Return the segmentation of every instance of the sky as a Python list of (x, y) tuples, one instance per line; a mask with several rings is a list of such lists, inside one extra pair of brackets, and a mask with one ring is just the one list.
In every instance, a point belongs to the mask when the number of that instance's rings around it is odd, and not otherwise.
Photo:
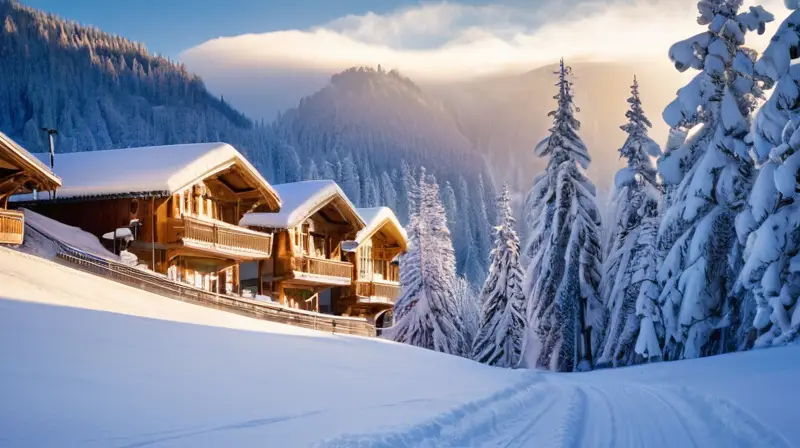
[[(251, 33), (261, 33), (289, 29), (304, 29), (329, 22), (348, 15), (362, 15), (369, 12), (384, 14), (401, 8), (422, 4), (418, 2), (403, 0), (168, 0), (20, 0), (24, 4), (117, 34), (146, 44), (149, 50), (176, 59), (182, 51), (213, 38)], [(539, 0), (504, 0), (494, 3), (515, 6), (536, 4)], [(458, 0), (461, 5), (476, 5), (488, 3), (480, 0)]]

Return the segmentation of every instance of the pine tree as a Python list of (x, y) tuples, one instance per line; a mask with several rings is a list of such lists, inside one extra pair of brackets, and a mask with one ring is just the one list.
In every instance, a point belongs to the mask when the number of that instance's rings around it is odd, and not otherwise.
[(485, 281), (489, 261), (486, 255), (491, 251), (491, 226), (488, 215), (488, 210), (485, 198), (486, 196), (486, 190), (482, 175), (480, 175), (476, 195), (472, 202), (473, 213), (470, 221), (473, 226), (473, 235), (476, 245), (476, 253), (481, 255), (476, 260), (480, 267), (480, 271), (472, 273), (472, 277), (467, 277), (474, 283), (480, 285)]
[(515, 220), (512, 213), (508, 186), (504, 184), (502, 192), (498, 198), (497, 207), (500, 221), (495, 229), (494, 247), (491, 251), (491, 263), (488, 276), (481, 292), (482, 311), (479, 331), (472, 346), (472, 356), (474, 360), (491, 365), (502, 367), (514, 367), (519, 363), (525, 326), (525, 300), (522, 290), (522, 272), (519, 264), (520, 252), (520, 243), (515, 228)]
[(341, 166), (341, 170), (339, 178), (339, 183), (347, 197), (351, 199), (358, 207), (361, 203), (361, 191), (360, 178), (358, 172), (358, 168), (351, 157), (347, 156), (342, 161)]
[(742, 299), (732, 296), (735, 267), (730, 262), (739, 250), (734, 228), (735, 217), (743, 209), (754, 170), (749, 154), (750, 146), (746, 138), (750, 128), (752, 110), (763, 93), (754, 79), (755, 52), (743, 47), (745, 32), (756, 30), (763, 32), (765, 24), (773, 19), (762, 7), (751, 7), (748, 12), (740, 13), (741, 0), (705, 0), (698, 3), (699, 24), (708, 26), (706, 31), (673, 45), (668, 54), (680, 72), (692, 68), (700, 71), (687, 85), (679, 90), (677, 98), (663, 111), (663, 119), (680, 134), (692, 134), (681, 146), (666, 153), (659, 161), (659, 170), (670, 191), (670, 202), (659, 231), (659, 247), (665, 257), (657, 275), (661, 289), (660, 299), (665, 327), (665, 359), (693, 358), (724, 352), (727, 345), (724, 328), (730, 326), (730, 316)]
[(304, 180), (320, 180), (321, 178), (320, 174), (317, 167), (316, 162), (312, 159), (309, 164)]
[(464, 353), (460, 353), (465, 357), (471, 357), (472, 353), (471, 348), (474, 340), (477, 335), (480, 324), (480, 307), (478, 295), (470, 282), (465, 278), (461, 276), (456, 277), (453, 296), (455, 301), (456, 311), (460, 324), (460, 331), (463, 344)]
[(787, 7), (795, 10), (781, 24), (761, 58), (756, 64), (756, 70), (768, 88), (778, 82), (772, 96), (760, 109), (755, 120), (753, 152), (761, 166), (745, 211), (737, 217), (737, 229), (740, 243), (745, 244), (744, 265), (740, 273), (738, 285), (742, 287), (746, 298), (738, 314), (743, 327), (737, 334), (737, 349), (786, 343), (795, 340), (800, 332), (800, 309), (797, 298), (800, 293), (800, 272), (796, 269), (800, 247), (800, 199), (797, 178), (800, 154), (800, 64), (791, 65), (791, 61), (800, 57), (800, 2), (786, 2)]
[[(659, 206), (662, 198), (656, 170), (651, 159), (662, 154), (660, 148), (648, 135), (648, 130), (652, 125), (644, 113), (638, 90), (638, 82), (634, 76), (629, 102), (630, 108), (626, 113), (629, 122), (620, 127), (629, 135), (620, 151), (621, 157), (627, 159), (627, 166), (619, 170), (615, 177), (615, 185), (612, 195), (612, 203), (617, 205), (607, 224), (611, 230), (606, 234), (611, 236), (603, 266), (603, 277), (600, 286), (601, 302), (606, 306), (605, 331), (601, 348), (596, 361), (596, 365), (630, 365), (634, 360), (636, 343), (640, 327), (637, 304), (642, 286), (651, 287), (650, 280), (640, 275), (643, 269), (640, 263), (644, 262), (651, 266), (655, 261), (655, 240), (648, 237), (646, 241), (652, 243), (652, 247), (643, 246), (640, 236), (646, 225), (658, 218)], [(642, 251), (646, 251), (652, 257), (643, 257)]]
[(418, 184), (414, 187), (418, 192), (418, 197), (412, 198), (416, 206), (411, 215), (407, 229), (409, 239), (408, 250), (400, 259), (401, 291), (394, 308), (395, 325), (383, 332), (385, 336), (396, 341), (446, 353), (460, 355), (466, 353), (461, 331), (461, 324), (456, 307), (454, 292), (456, 279), (454, 251), (447, 226), (444, 208), (439, 197), (439, 189), (434, 178), (426, 178), (426, 171), (422, 168)]
[(384, 170), (381, 175), (381, 199), (382, 205), (390, 208), (396, 211), (397, 203), (397, 193), (394, 184), (390, 175)]
[[(636, 242), (633, 250), (636, 255), (631, 264), (637, 268), (633, 273), (631, 281), (639, 284), (635, 308), (639, 324), (638, 335), (634, 349), (636, 353), (644, 359), (651, 360), (659, 360), (663, 354), (661, 348), (664, 338), (664, 328), (659, 299), (660, 290), (658, 285), (657, 274), (660, 260), (657, 246), (658, 238), (658, 233), (661, 217), (654, 211), (645, 210), (645, 217), (642, 221)], [(657, 205), (651, 201), (648, 206)]]
[(600, 281), (601, 257), (598, 234), (600, 225), (599, 213), (595, 201), (595, 187), (582, 171), (591, 163), (588, 151), (577, 132), (581, 124), (575, 118), (570, 68), (564, 65), (562, 59), (558, 73), (557, 109), (548, 114), (554, 118), (550, 135), (536, 146), (535, 152), (539, 157), (549, 156), (549, 161), (545, 171), (536, 177), (525, 203), (525, 218), (529, 227), (523, 258), (526, 267), (523, 288), (527, 301), (526, 329), (524, 342), (522, 364), (532, 368), (536, 367), (559, 371), (568, 371), (589, 368), (592, 362), (592, 352), (597, 348), (602, 320), (602, 309), (597, 292)]

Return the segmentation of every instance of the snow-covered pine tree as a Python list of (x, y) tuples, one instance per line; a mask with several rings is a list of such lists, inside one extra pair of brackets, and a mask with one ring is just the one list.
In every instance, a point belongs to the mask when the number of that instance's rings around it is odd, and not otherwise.
[(450, 233), (447, 228), (445, 211), (439, 196), (439, 189), (436, 181), (421, 169), (419, 181), (415, 188), (419, 192), (418, 198), (410, 198), (409, 203), (415, 203), (407, 228), (409, 243), (407, 252), (400, 260), (401, 292), (394, 309), (395, 325), (383, 331), (385, 336), (396, 341), (450, 354), (463, 355), (466, 351), (461, 332), (461, 325), (454, 298), (455, 276), (455, 258)]
[(550, 160), (545, 171), (536, 177), (526, 199), (525, 219), (529, 229), (523, 255), (526, 266), (523, 289), (527, 302), (526, 329), (521, 365), (560, 371), (568, 371), (589, 368), (600, 338), (603, 310), (597, 291), (600, 281), (601, 259), (599, 240), (600, 219), (595, 196), (595, 187), (583, 172), (590, 162), (588, 150), (577, 134), (580, 124), (575, 118), (570, 68), (560, 63), (557, 100), (559, 106), (549, 114), (554, 120), (549, 136), (536, 146), (535, 153), (541, 157), (548, 156)]
[(738, 315), (745, 325), (749, 319), (754, 327), (744, 327), (747, 331), (740, 330), (737, 339), (738, 349), (748, 348), (752, 344), (763, 346), (784, 343), (796, 339), (800, 326), (800, 313), (796, 298), (800, 293), (800, 256), (800, 199), (798, 195), (797, 172), (800, 165), (800, 105), (800, 64), (791, 65), (791, 61), (800, 56), (800, 2), (786, 2), (786, 6), (795, 10), (779, 27), (756, 67), (757, 74), (763, 77), (767, 88), (777, 83), (775, 91), (759, 111), (755, 120), (753, 153), (761, 165), (758, 176), (750, 195), (747, 209), (737, 217), (737, 229), (740, 242), (746, 244), (744, 255), (745, 262), (737, 283), (744, 290), (747, 299)]
[(753, 324), (762, 333), (755, 342), (758, 347), (790, 342), (796, 339), (800, 330), (800, 310), (797, 299), (800, 292), (800, 205), (797, 177), (800, 166), (800, 112), (793, 115), (785, 127), (781, 144), (772, 150), (769, 162), (764, 165), (750, 201), (753, 211), (758, 214), (760, 225), (749, 237), (745, 253), (746, 262), (740, 276), (743, 286), (752, 292), (757, 308)]
[(668, 54), (680, 72), (690, 69), (701, 70), (689, 83), (678, 91), (678, 97), (662, 112), (665, 122), (680, 134), (692, 132), (680, 147), (666, 153), (659, 161), (659, 170), (670, 191), (670, 204), (664, 215), (659, 232), (659, 245), (665, 257), (658, 274), (663, 317), (666, 329), (664, 353), (667, 359), (693, 358), (724, 352), (726, 345), (723, 328), (730, 326), (730, 316), (739, 298), (730, 295), (737, 272), (730, 263), (732, 253), (737, 252), (734, 219), (744, 206), (752, 178), (753, 164), (748, 153), (751, 146), (746, 139), (757, 99), (764, 97), (754, 78), (755, 52), (743, 46), (746, 32), (756, 30), (761, 33), (773, 17), (760, 6), (750, 7), (749, 11), (740, 13), (741, 0), (703, 0), (698, 3), (699, 24), (707, 26), (707, 30), (672, 46)]
[(643, 256), (640, 251), (655, 255), (655, 240), (647, 237), (646, 241), (654, 244), (652, 248), (644, 246), (640, 236), (646, 220), (657, 219), (662, 195), (652, 158), (661, 156), (661, 149), (648, 135), (648, 130), (652, 125), (643, 110), (638, 90), (638, 82), (634, 76), (629, 100), (630, 108), (626, 113), (628, 122), (620, 128), (629, 135), (619, 152), (621, 157), (627, 159), (627, 166), (616, 172), (612, 203), (616, 204), (615, 213), (606, 224), (612, 229), (606, 233), (611, 236), (608, 246), (608, 252), (603, 264), (603, 276), (600, 286), (601, 302), (606, 306), (605, 331), (601, 348), (596, 360), (596, 365), (631, 365), (635, 359), (635, 347), (640, 326), (636, 308), (641, 288), (650, 286), (647, 276), (638, 275), (644, 267), (636, 263), (651, 263), (655, 261)]
[[(661, 220), (660, 214), (654, 210), (644, 210), (644, 218), (643, 218), (634, 248), (635, 256), (631, 264), (637, 268), (632, 275), (631, 282), (639, 285), (635, 307), (639, 325), (638, 336), (633, 350), (645, 360), (659, 360), (662, 356), (662, 346), (664, 338), (664, 327), (659, 298), (660, 291), (657, 279), (657, 274), (660, 260), (657, 246), (658, 240), (658, 232)], [(658, 205), (654, 202), (649, 202), (647, 206), (654, 207)]]
[(455, 301), (457, 314), (459, 319), (461, 335), (464, 346), (464, 352), (461, 354), (465, 357), (472, 357), (471, 349), (474, 339), (477, 335), (480, 324), (480, 310), (479, 297), (471, 283), (464, 276), (457, 276), (455, 283), (453, 296)]
[(515, 228), (515, 220), (512, 213), (508, 186), (504, 185), (496, 206), (500, 221), (495, 229), (494, 246), (491, 251), (491, 262), (488, 275), (481, 292), (482, 311), (479, 330), (472, 346), (472, 358), (480, 362), (501, 367), (514, 367), (518, 365), (520, 358), (525, 325), (525, 300), (522, 290), (522, 281), (523, 275), (519, 264), (520, 252), (520, 243)]

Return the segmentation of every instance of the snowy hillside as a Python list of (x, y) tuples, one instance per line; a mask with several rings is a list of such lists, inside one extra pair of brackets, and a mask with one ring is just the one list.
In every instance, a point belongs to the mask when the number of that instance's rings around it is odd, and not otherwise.
[(0, 247), (0, 446), (193, 446), (411, 446), (651, 446), (778, 446), (800, 445), (796, 413), (783, 398), (799, 392), (794, 380), (800, 372), (800, 346), (695, 360), (581, 374), (558, 374), (491, 368), (462, 359), (388, 342), (314, 332), (246, 318), (166, 299), (93, 277), (35, 257)]

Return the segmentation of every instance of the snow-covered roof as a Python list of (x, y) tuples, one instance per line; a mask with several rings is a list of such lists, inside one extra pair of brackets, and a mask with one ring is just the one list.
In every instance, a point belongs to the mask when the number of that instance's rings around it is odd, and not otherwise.
[[(198, 143), (176, 145), (143, 147), (71, 153), (55, 154), (54, 171), (62, 178), (62, 185), (57, 194), (58, 198), (78, 198), (105, 197), (121, 195), (170, 195), (200, 180), (237, 164), (242, 167), (260, 184), (259, 188), (274, 195), (274, 190), (241, 153), (227, 143)], [(22, 195), (12, 199), (18, 201), (27, 201), (33, 198), (29, 195)], [(42, 160), (49, 160), (49, 153), (35, 154)]]
[(382, 226), (386, 223), (393, 225), (403, 240), (401, 245), (405, 247), (407, 239), (407, 234), (394, 213), (389, 207), (374, 207), (372, 208), (359, 208), (357, 211), (367, 225), (357, 233), (355, 241), (359, 244), (369, 238)]
[(274, 189), (280, 197), (282, 202), (281, 210), (276, 213), (246, 213), (239, 222), (239, 226), (285, 229), (294, 227), (315, 213), (335, 199), (340, 198), (352, 210), (352, 214), (359, 220), (358, 227), (364, 227), (363, 219), (358, 215), (354, 206), (335, 182), (330, 180), (315, 180), (275, 185)]
[(33, 154), (24, 149), (12, 139), (0, 131), (0, 168), (8, 167), (2, 162), (5, 161), (12, 166), (33, 175), (31, 177), (39, 181), (38, 189), (42, 190), (51, 190), (61, 185), (61, 180), (49, 169), (49, 165), (40, 160)]

